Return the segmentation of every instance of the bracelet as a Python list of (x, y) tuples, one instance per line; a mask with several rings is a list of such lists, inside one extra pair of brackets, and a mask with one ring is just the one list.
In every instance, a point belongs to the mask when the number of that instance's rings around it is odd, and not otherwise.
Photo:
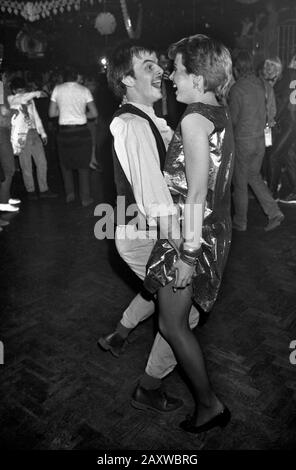
[(187, 246), (185, 249), (184, 245), (186, 244), (186, 240), (185, 242), (184, 240), (181, 246), (182, 251), (189, 253), (187, 254), (197, 255), (201, 248), (201, 246), (198, 248), (194, 248), (196, 247), (192, 248), (191, 247), (187, 248)]
[(189, 256), (186, 253), (182, 252), (181, 251), (180, 258), (181, 260), (187, 264), (191, 266), (195, 266), (197, 263), (197, 257)]
[(181, 246), (180, 258), (182, 261), (191, 266), (195, 266), (197, 264), (198, 260), (198, 256), (201, 250), (201, 247), (196, 249), (197, 248), (191, 249), (184, 249), (184, 245)]

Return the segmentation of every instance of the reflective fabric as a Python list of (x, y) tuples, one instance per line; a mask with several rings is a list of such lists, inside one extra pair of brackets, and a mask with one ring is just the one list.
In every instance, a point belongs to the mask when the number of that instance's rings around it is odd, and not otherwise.
[[(202, 103), (193, 103), (188, 106), (182, 118), (191, 113), (199, 113), (211, 121), (215, 127), (209, 138), (210, 153), (208, 187), (202, 234), (202, 248), (198, 258), (195, 276), (193, 280), (193, 291), (194, 301), (206, 311), (211, 309), (217, 297), (226, 261), (229, 251), (231, 240), (230, 187), (233, 166), (234, 148), (232, 128), (228, 110), (224, 107), (213, 106)], [(184, 152), (181, 131), (181, 124), (179, 123), (168, 150), (164, 172), (165, 178), (175, 203), (179, 205), (181, 212), (186, 200), (187, 192), (187, 184)], [(152, 259), (156, 259), (158, 249), (160, 259), (163, 254), (163, 241), (159, 240), (154, 247)], [(167, 271), (165, 267), (161, 272), (163, 277)], [(160, 279), (161, 284), (164, 285), (164, 279)], [(198, 159), (198, 148), (196, 156)]]

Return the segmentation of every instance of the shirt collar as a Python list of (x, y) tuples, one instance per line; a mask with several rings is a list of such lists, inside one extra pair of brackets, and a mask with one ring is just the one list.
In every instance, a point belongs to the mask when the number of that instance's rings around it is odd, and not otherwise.
[(130, 104), (138, 108), (144, 112), (149, 115), (157, 117), (156, 116), (154, 110), (155, 109), (151, 106), (149, 106), (142, 104), (137, 103), (130, 101), (127, 103)]

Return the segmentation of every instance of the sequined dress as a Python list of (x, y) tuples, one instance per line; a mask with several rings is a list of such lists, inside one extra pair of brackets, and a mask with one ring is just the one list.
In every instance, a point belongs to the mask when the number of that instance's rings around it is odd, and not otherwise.
[(214, 128), (209, 137), (210, 158), (209, 165), (208, 188), (203, 224), (201, 252), (198, 258), (198, 263), (196, 267), (196, 275), (193, 279), (193, 300), (205, 311), (211, 310), (218, 294), (226, 261), (229, 251), (231, 240), (230, 187), (233, 165), (234, 149), (232, 127), (228, 110), (224, 107), (210, 105), (202, 103), (191, 103), (186, 109), (178, 126), (168, 149), (164, 171), (165, 179), (175, 202), (182, 209), (188, 192), (185, 168), (185, 162), (181, 130), (181, 120), (190, 113), (198, 113), (213, 122)]

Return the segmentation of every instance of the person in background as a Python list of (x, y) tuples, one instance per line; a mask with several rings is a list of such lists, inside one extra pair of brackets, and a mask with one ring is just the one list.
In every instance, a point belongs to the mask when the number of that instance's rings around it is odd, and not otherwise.
[(7, 71), (3, 70), (1, 73), (0, 90), (0, 162), (3, 172), (0, 190), (0, 212), (19, 212), (19, 207), (15, 205), (21, 203), (20, 199), (12, 198), (10, 193), (12, 181), (15, 170), (15, 165), (13, 151), (10, 138), (11, 130), (11, 118), (13, 114), (9, 107), (7, 99), (9, 92), (8, 82), (9, 76)]
[[(1, 191), (1, 185), (5, 180), (5, 176), (1, 163), (1, 158), (0, 160), (0, 193)], [(4, 227), (8, 225), (9, 225), (9, 221), (5, 220), (0, 217), (0, 232), (2, 232)]]
[(183, 112), (185, 111), (185, 107), (183, 103), (179, 103), (176, 99), (176, 97), (172, 81), (169, 78), (171, 73), (172, 63), (168, 57), (166, 52), (163, 51), (159, 53), (159, 65), (164, 71), (162, 79), (162, 95), (161, 99), (157, 101), (154, 105), (155, 112), (157, 116), (165, 119), (169, 126), (173, 129), (175, 129)]
[(296, 155), (294, 147), (296, 139), (296, 54), (291, 60), (287, 69), (283, 73), (281, 79), (276, 82), (274, 89), (277, 103), (276, 130), (274, 141), (270, 158), (271, 166), (271, 190), (275, 198), (279, 198), (279, 191), (281, 183), (281, 173), (283, 168), (285, 168), (289, 184), (289, 194), (280, 198), (281, 203), (296, 204)]
[[(266, 116), (266, 123), (271, 130), (271, 144), (274, 137), (274, 129), (276, 122), (275, 120), (277, 111), (276, 106), (276, 100), (274, 91), (273, 87), (280, 75), (282, 70), (281, 62), (279, 58), (275, 57), (276, 58), (270, 58), (265, 60), (262, 67), (258, 74), (261, 79), (264, 86), (265, 94)], [(262, 166), (262, 172), (264, 179), (267, 183), (270, 188), (271, 181), (271, 174), (270, 157), (272, 149), (272, 145), (266, 148)]]
[[(92, 154), (91, 159), (89, 167), (93, 170), (98, 171), (102, 171), (101, 167), (98, 162), (96, 153), (97, 151), (97, 132), (98, 118), (88, 118), (87, 123), (89, 129), (91, 134), (92, 140)], [(85, 87), (89, 89), (94, 99), (94, 102), (96, 102), (97, 88), (97, 81), (93, 75), (86, 75), (84, 79), (83, 83)]]
[(98, 113), (91, 93), (89, 89), (79, 83), (81, 76), (77, 70), (70, 69), (65, 72), (64, 83), (56, 86), (53, 91), (51, 96), (49, 110), (49, 116), (53, 118), (58, 116), (59, 120), (59, 127), (57, 139), (60, 162), (63, 177), (66, 196), (66, 202), (69, 203), (75, 200), (73, 170), (77, 170), (79, 177), (79, 190), (82, 206), (86, 207), (93, 203), (90, 191), (90, 176), (89, 167), (91, 159), (93, 146), (91, 134), (87, 124), (87, 119), (93, 119), (97, 118)]
[(45, 132), (40, 118), (35, 106), (33, 99), (43, 96), (41, 91), (29, 92), (26, 91), (26, 83), (24, 79), (16, 77), (10, 83), (11, 90), (13, 94), (8, 97), (8, 102), (10, 106), (16, 113), (12, 118), (12, 125), (11, 138), (14, 154), (19, 155), (19, 161), (22, 172), (25, 187), (27, 191), (29, 199), (34, 200), (38, 198), (35, 188), (35, 184), (33, 174), (32, 157), (36, 166), (40, 198), (56, 198), (57, 194), (52, 192), (48, 187), (47, 180), (47, 163), (43, 146), (47, 144), (47, 136)]
[(233, 201), (234, 205), (233, 228), (239, 231), (245, 231), (247, 227), (248, 197), (248, 184), (252, 189), (268, 219), (268, 223), (263, 230), (270, 231), (280, 225), (284, 217), (277, 204), (271, 195), (260, 173), (265, 152), (265, 142), (264, 131), (266, 124), (266, 109), (265, 90), (261, 80), (255, 75), (252, 57), (248, 51), (241, 50), (234, 61), (234, 73), (237, 80), (230, 90), (229, 95), (229, 106), (234, 130), (235, 146), (235, 160), (233, 180)]

